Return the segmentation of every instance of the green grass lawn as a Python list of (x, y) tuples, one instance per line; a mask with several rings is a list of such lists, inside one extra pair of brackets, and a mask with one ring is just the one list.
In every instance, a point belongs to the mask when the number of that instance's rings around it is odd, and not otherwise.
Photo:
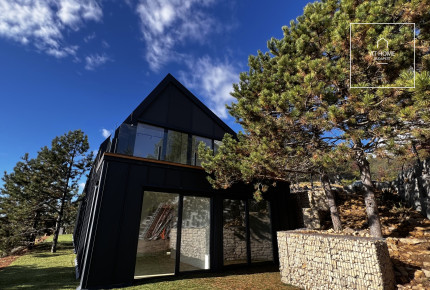
[(0, 272), (0, 289), (76, 289), (78, 283), (75, 277), (74, 258), (72, 240), (72, 235), (60, 235), (57, 253), (54, 254), (50, 252), (50, 248), (52, 239), (49, 239), (38, 245), (29, 253), (20, 257), (7, 267)]
[[(51, 239), (46, 240), (45, 242), (38, 245), (29, 253), (20, 257), (7, 267), (0, 271), (0, 289), (4, 290), (9, 289), (75, 289), (80, 284), (75, 278), (74, 257), (71, 235), (62, 235), (59, 239), (58, 251), (54, 254), (50, 253)], [(255, 268), (230, 271), (222, 273), (209, 273), (183, 276), (181, 277), (167, 277), (149, 281), (147, 283), (126, 288), (131, 290), (144, 289), (298, 289), (293, 287), (289, 287), (280, 282), (280, 275), (278, 271), (272, 267), (267, 268)]]

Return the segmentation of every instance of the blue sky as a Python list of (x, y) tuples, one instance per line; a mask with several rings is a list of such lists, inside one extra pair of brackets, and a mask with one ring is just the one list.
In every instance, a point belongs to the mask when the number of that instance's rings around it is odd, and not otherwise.
[(239, 73), (247, 70), (247, 59), (250, 54), (256, 54), (258, 49), (266, 51), (266, 43), (271, 37), (282, 38), (281, 27), (302, 14), (306, 1), (152, 0), (0, 0), (0, 172), (10, 171), (23, 154), (27, 152), (34, 158), (42, 146), (49, 145), (54, 137), (76, 129), (81, 129), (88, 135), (92, 151), (96, 150), (107, 134), (113, 131), (169, 72), (173, 75), (237, 132), (239, 128), (225, 110), (225, 104), (234, 101), (229, 94), (232, 83), (237, 82)]

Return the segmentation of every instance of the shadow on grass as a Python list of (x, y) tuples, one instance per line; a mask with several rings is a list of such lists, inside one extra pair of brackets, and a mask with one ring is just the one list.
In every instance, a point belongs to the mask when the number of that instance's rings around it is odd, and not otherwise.
[(48, 258), (60, 256), (65, 255), (64, 253), (53, 253), (47, 252), (49, 253), (37, 253), (32, 255), (33, 257), (38, 258)]
[(266, 273), (279, 272), (279, 267), (272, 264), (263, 263), (262, 265), (258, 264), (254, 266), (232, 265), (227, 267), (223, 270), (219, 272), (201, 272), (199, 271), (182, 273), (177, 276), (171, 276), (148, 278), (136, 279), (133, 284), (135, 286), (161, 282), (168, 282), (180, 280), (184, 279), (201, 278), (209, 278), (226, 277), (234, 275), (248, 275), (260, 273)]
[[(42, 252), (47, 253), (45, 252), (50, 252), (52, 244), (52, 242), (45, 242), (35, 246), (31, 251), (33, 253)], [(74, 249), (73, 248), (73, 242), (68, 242), (62, 241), (57, 244), (57, 251)]]
[(6, 268), (0, 272), (0, 289), (74, 289), (78, 286), (78, 282), (75, 280), (74, 267), (61, 267), (39, 268), (30, 266), (14, 265)]

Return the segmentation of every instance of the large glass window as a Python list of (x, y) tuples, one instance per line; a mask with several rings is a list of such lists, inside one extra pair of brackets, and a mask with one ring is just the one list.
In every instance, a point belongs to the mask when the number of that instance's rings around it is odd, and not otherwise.
[(251, 262), (273, 261), (272, 240), (271, 227), (270, 222), (269, 205), (267, 201), (263, 201), (257, 202), (253, 199), (249, 201), (249, 223), (250, 231), (251, 253)]
[(192, 136), (192, 144), (191, 161), (191, 165), (200, 166), (201, 166), (201, 161), (198, 157), (198, 147), (200, 143), (201, 142), (205, 143), (206, 146), (212, 149), (212, 141), (211, 139), (197, 136)]
[(164, 160), (178, 163), (187, 164), (187, 160), (188, 138), (188, 134), (170, 130), (168, 132), (167, 138), (166, 159)]
[(136, 139), (134, 149), (134, 156), (154, 159), (161, 160), (162, 154), (164, 134), (164, 129), (159, 127), (139, 123), (137, 126)]
[(247, 263), (246, 230), (245, 219), (245, 203), (241, 200), (236, 200), (224, 199), (223, 204), (223, 249), (224, 265)]
[(132, 156), (134, 151), (136, 132), (136, 126), (134, 126), (127, 124), (122, 124), (119, 128), (117, 145), (116, 152), (117, 153), (124, 154)]
[(135, 277), (146, 277), (171, 274), (175, 273), (175, 257), (177, 230), (177, 216), (179, 195), (169, 193), (144, 191), (144, 193), (139, 234), (135, 270)]
[(210, 198), (191, 196), (185, 196), (183, 200), (182, 231), (181, 237), (180, 268), (181, 271), (187, 271), (210, 268), (210, 251)]
[(217, 154), (218, 151), (220, 146), (222, 145), (222, 141), (216, 140), (214, 140), (214, 154)]

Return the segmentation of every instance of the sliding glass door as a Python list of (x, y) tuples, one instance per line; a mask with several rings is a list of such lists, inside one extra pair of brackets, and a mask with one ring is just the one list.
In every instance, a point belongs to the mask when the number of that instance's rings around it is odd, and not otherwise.
[[(179, 262), (179, 271), (190, 271), (210, 268), (210, 198), (193, 196), (185, 196), (183, 197), (178, 194), (160, 192), (144, 191), (143, 200), (135, 269), (135, 278), (139, 278), (168, 275), (173, 275)], [(182, 218), (178, 221), (178, 212), (182, 209)], [(181, 224), (181, 230), (178, 234), (178, 224)], [(176, 260), (179, 254), (179, 261)]]
[(272, 237), (269, 208), (269, 203), (265, 201), (256, 202), (254, 199), (246, 200), (241, 200), (223, 199), (223, 255), (224, 265), (243, 264), (269, 261), (273, 261), (273, 256)]
[(148, 277), (175, 274), (175, 256), (177, 231), (179, 195), (169, 193), (145, 191), (144, 193), (138, 242), (135, 270), (135, 277)]
[(224, 199), (223, 204), (223, 255), (224, 265), (239, 264), (247, 263), (247, 250), (246, 227), (246, 215), (245, 202), (241, 200)]
[(210, 198), (191, 196), (185, 196), (183, 199), (183, 206), (180, 254), (180, 271), (189, 271), (203, 269), (210, 269), (210, 259)]
[(270, 219), (269, 208), (269, 203), (266, 201), (255, 202), (252, 198), (249, 202), (249, 225), (250, 233), (251, 255), (251, 260), (253, 263), (258, 262), (269, 261), (273, 261), (272, 238)]

